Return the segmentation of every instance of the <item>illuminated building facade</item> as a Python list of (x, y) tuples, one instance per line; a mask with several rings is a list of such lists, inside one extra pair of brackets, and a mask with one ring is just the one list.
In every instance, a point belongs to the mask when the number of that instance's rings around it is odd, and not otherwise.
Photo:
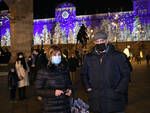
[[(76, 7), (71, 3), (63, 3), (57, 6), (55, 10), (55, 18), (41, 19), (35, 19), (34, 22), (33, 35), (34, 45), (40, 45), (43, 39), (44, 45), (55, 44), (72, 44), (76, 43), (76, 37), (80, 27), (83, 23), (87, 28), (87, 33), (90, 39), (92, 39), (96, 31), (104, 31), (108, 34), (109, 40), (109, 41), (113, 42), (140, 41), (149, 41), (150, 39), (150, 0), (133, 0), (133, 11), (122, 12), (108, 13), (101, 14), (85, 15), (76, 15)], [(7, 34), (10, 39), (10, 22), (8, 22), (1, 26), (1, 34), (2, 41)], [(10, 43), (1, 45), (6, 46), (10, 44)]]

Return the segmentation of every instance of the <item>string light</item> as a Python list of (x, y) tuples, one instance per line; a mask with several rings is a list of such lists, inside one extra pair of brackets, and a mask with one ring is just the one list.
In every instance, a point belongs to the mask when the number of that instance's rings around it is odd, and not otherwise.
[[(119, 29), (119, 33), (123, 32), (124, 33), (128, 31), (130, 32), (130, 36), (132, 39), (132, 33), (136, 26), (134, 25), (137, 20), (136, 19), (137, 15), (142, 24), (138, 25), (137, 24), (137, 28), (142, 28), (145, 24), (145, 28), (150, 31), (149, 27), (148, 29), (149, 23), (144, 23), (149, 21), (146, 20), (148, 11), (148, 4), (147, 0), (136, 0), (132, 3), (134, 3), (134, 11), (121, 12), (115, 13), (111, 13), (109, 12), (105, 14), (85, 15), (80, 15), (76, 16), (76, 7), (71, 3), (64, 3), (59, 5), (55, 10), (55, 18), (41, 19), (36, 19), (34, 20), (33, 33), (33, 38), (38, 37), (41, 41), (41, 34), (43, 35), (44, 26), (46, 26), (46, 32), (45, 30), (46, 36), (46, 37), (53, 38), (54, 34), (64, 36), (68, 41), (69, 37), (72, 37), (72, 39), (76, 39), (76, 36), (78, 32), (79, 27), (83, 24), (88, 28), (90, 32), (87, 34), (92, 37), (93, 37), (96, 30), (100, 30), (103, 20), (109, 20), (109, 23), (111, 23), (111, 29), (113, 28), (112, 26), (114, 26), (118, 28)], [(9, 34), (10, 32), (10, 20), (3, 25), (1, 27), (1, 36), (4, 36), (6, 33), (6, 29), (9, 29)], [(141, 32), (145, 30), (145, 29), (141, 31), (137, 30), (134, 32), (140, 35), (140, 33), (144, 34), (146, 32)], [(119, 41), (134, 41), (136, 40), (128, 39), (122, 39)], [(58, 28), (56, 29), (56, 23), (59, 23)], [(61, 33), (55, 33), (55, 30), (58, 30)], [(142, 39), (145, 40), (149, 40), (148, 38)], [(109, 40), (112, 41), (113, 41), (113, 39)], [(117, 22), (117, 23), (115, 22), (116, 20)]]

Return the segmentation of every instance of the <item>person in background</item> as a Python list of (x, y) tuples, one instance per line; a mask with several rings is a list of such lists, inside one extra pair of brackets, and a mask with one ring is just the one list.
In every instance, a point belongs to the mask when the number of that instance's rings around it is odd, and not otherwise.
[(147, 66), (149, 66), (150, 55), (148, 53), (146, 56)]
[(45, 113), (71, 113), (70, 104), (70, 97), (72, 93), (72, 84), (70, 79), (68, 67), (66, 64), (67, 64), (62, 55), (61, 49), (57, 46), (53, 46), (49, 48), (46, 54), (48, 61), (48, 63), (46, 67), (43, 67), (37, 71), (37, 77), (35, 83), (35, 87), (36, 93), (37, 95), (42, 97), (42, 112)]
[(63, 53), (66, 57), (67, 61), (68, 59), (68, 49), (64, 49)]
[(15, 67), (16, 66), (12, 65), (9, 71), (8, 76), (8, 86), (10, 90), (10, 102), (16, 102), (16, 92), (18, 85), (19, 78), (18, 78)]
[(83, 83), (85, 87), (85, 90), (88, 96), (88, 101), (90, 106), (90, 110), (95, 113), (125, 113), (126, 105), (125, 94), (127, 90), (130, 79), (130, 69), (128, 64), (127, 63), (126, 57), (123, 53), (116, 50), (115, 50), (114, 46), (108, 43), (108, 38), (106, 33), (102, 32), (97, 32), (94, 36), (94, 42), (95, 46), (93, 48), (92, 52), (88, 53), (85, 57), (84, 59), (84, 63), (81, 70), (81, 78)]
[(28, 66), (26, 61), (22, 52), (19, 52), (17, 55), (17, 59), (15, 63), (15, 68), (17, 73), (18, 79), (19, 77), (18, 86), (19, 100), (23, 100), (26, 99), (26, 87), (29, 86), (28, 72), (29, 70), (28, 71)]
[[(126, 60), (130, 70), (130, 78), (129, 83), (131, 83), (131, 72), (132, 74), (133, 69), (132, 65), (130, 61), (130, 57), (127, 57), (126, 55)], [(125, 92), (125, 100), (127, 106), (128, 104), (128, 87)]]
[(29, 82), (31, 86), (32, 83), (32, 78), (31, 71), (32, 61), (32, 57), (30, 56), (29, 55), (27, 63), (29, 68), (29, 74), (28, 72), (29, 78)]
[(7, 49), (9, 48), (5, 48), (4, 53), (4, 55), (8, 62), (8, 64), (11, 57), (11, 52)]
[(75, 56), (75, 54), (72, 54), (68, 61), (69, 62), (69, 66), (70, 76), (72, 83), (75, 82), (75, 77), (76, 73), (74, 72), (76, 72), (77, 64), (77, 60)]
[(34, 49), (32, 55), (31, 56), (32, 62), (30, 68), (30, 84), (33, 85), (36, 78), (37, 71), (38, 67), (37, 63), (39, 54), (39, 49)]

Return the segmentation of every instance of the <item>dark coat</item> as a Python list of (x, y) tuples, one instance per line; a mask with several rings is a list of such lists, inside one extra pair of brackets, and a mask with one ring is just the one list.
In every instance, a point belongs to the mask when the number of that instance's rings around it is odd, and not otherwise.
[(128, 65), (126, 61), (126, 57), (123, 53), (116, 51), (112, 45), (110, 44), (109, 43), (106, 55), (105, 54), (102, 58), (102, 60), (100, 60), (100, 56), (95, 52), (95, 48), (94, 47), (93, 51), (85, 56), (84, 63), (81, 72), (81, 78), (83, 81), (86, 90), (86, 92), (88, 88), (92, 88), (92, 90), (91, 92), (87, 92), (88, 94), (89, 103), (90, 107), (93, 111), (104, 112), (106, 113), (109, 112), (124, 111), (126, 106), (125, 101), (125, 97), (124, 93), (126, 92), (130, 78), (130, 70)]
[(71, 72), (75, 72), (77, 67), (77, 60), (74, 56), (74, 58), (70, 57), (68, 61), (69, 61), (69, 71)]
[(8, 75), (8, 86), (9, 88), (18, 87), (18, 83), (19, 79), (14, 65), (10, 68), (12, 68), (16, 71), (12, 72), (11, 73), (11, 69), (9, 70)]
[(68, 89), (68, 88), (72, 90), (72, 84), (69, 77), (69, 71), (61, 65), (57, 66), (55, 66), (53, 65), (48, 68), (44, 68), (39, 70), (37, 73), (37, 78), (35, 84), (37, 95), (41, 96), (42, 97), (43, 113), (70, 113), (70, 107), (69, 103), (70, 101), (69, 97), (65, 95), (61, 95), (57, 97), (55, 95), (55, 90), (57, 89), (66, 91), (64, 90)]

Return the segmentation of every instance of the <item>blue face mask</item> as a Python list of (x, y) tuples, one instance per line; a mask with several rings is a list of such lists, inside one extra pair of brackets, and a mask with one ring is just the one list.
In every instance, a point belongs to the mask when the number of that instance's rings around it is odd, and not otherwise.
[(61, 56), (53, 56), (51, 60), (52, 64), (59, 64), (61, 61)]

